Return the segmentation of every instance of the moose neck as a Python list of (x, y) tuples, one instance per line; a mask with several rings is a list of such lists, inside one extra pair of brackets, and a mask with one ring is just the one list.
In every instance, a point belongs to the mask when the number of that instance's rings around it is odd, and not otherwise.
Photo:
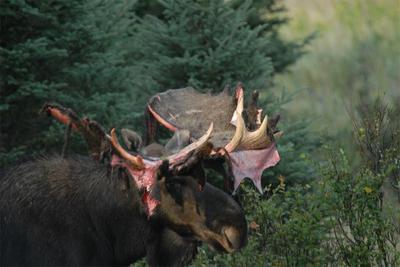
[(98, 196), (94, 196), (90, 199), (103, 199), (105, 195), (109, 201), (106, 205), (99, 203), (93, 203), (94, 208), (92, 216), (99, 219), (93, 221), (94, 228), (99, 229), (98, 233), (113, 233), (109, 236), (104, 236), (102, 239), (103, 244), (107, 245), (113, 251), (113, 263), (120, 265), (128, 265), (146, 256), (146, 260), (150, 266), (185, 266), (192, 260), (196, 253), (199, 242), (182, 237), (172, 230), (165, 226), (163, 218), (156, 212), (153, 216), (149, 217), (143, 205), (139, 191), (134, 181), (129, 175), (122, 174), (115, 170), (110, 175), (105, 171), (101, 171), (102, 176), (100, 182), (96, 183), (92, 183), (92, 187), (100, 187), (89, 191), (97, 192)]
[[(69, 179), (75, 179), (74, 183), (77, 188), (74, 192), (75, 196), (68, 196), (68, 199), (78, 199), (80, 204), (75, 205), (82, 208), (82, 213), (85, 213), (91, 223), (89, 226), (98, 243), (93, 245), (97, 248), (103, 248), (108, 247), (107, 251), (103, 251), (104, 259), (103, 263), (108, 262), (113, 265), (128, 265), (142, 258), (146, 255), (146, 245), (149, 239), (154, 235), (153, 230), (146, 213), (141, 202), (141, 197), (135, 184), (132, 178), (116, 169), (108, 171), (106, 166), (94, 162), (90, 159), (87, 160), (86, 164), (82, 164), (82, 158), (77, 161), (73, 160), (64, 160), (71, 170)], [(82, 177), (81, 173), (91, 173), (86, 177)]]

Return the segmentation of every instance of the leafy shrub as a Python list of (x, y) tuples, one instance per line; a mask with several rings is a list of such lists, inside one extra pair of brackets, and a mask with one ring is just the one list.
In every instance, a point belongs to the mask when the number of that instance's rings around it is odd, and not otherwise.
[(365, 166), (357, 171), (353, 172), (343, 151), (337, 155), (333, 155), (329, 167), (324, 169), (323, 173), (324, 177), (321, 187), (322, 193), (326, 196), (324, 200), (328, 206), (328, 219), (331, 224), (331, 234), (333, 236), (329, 243), (330, 249), (334, 254), (335, 260), (342, 265), (353, 266), (398, 266), (400, 258), (396, 247), (399, 243), (400, 227), (391, 220), (389, 216), (382, 211), (382, 195), (380, 190), (386, 177), (384, 174), (376, 174), (370, 169)]
[(248, 186), (242, 186), (240, 195), (250, 227), (249, 244), (241, 251), (232, 255), (214, 254), (206, 248), (202, 248), (194, 266), (321, 266), (329, 265), (336, 266), (398, 266), (400, 262), (400, 231), (398, 202), (394, 209), (389, 209), (385, 206), (393, 203), (385, 202), (385, 182), (397, 176), (399, 171), (398, 154), (398, 140), (392, 138), (397, 136), (399, 128), (393, 111), (397, 108), (390, 109), (379, 99), (357, 115), (364, 128), (360, 137), (359, 124), (355, 123), (355, 132), (360, 147), (358, 151), (361, 159), (360, 164), (354, 168), (343, 149), (326, 149), (327, 159), (318, 163), (318, 168), (314, 168), (319, 177), (308, 184), (287, 186), (285, 178), (281, 177), (272, 185), (266, 186), (264, 195), (260, 195)]

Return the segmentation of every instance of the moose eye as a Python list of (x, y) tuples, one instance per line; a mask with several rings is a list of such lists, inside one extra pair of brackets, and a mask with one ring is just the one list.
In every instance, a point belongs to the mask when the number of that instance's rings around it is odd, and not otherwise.
[(170, 190), (181, 191), (181, 187), (182, 187), (181, 183), (174, 181), (172, 182), (168, 182), (167, 184), (167, 188)]
[(172, 194), (178, 193), (181, 194), (182, 192), (182, 183), (178, 181), (170, 181), (172, 182), (167, 182), (166, 186), (167, 186), (168, 191)]
[(175, 201), (178, 205), (183, 206), (183, 198), (182, 189), (184, 181), (180, 179), (174, 179), (166, 183), (166, 186), (168, 191), (171, 196)]

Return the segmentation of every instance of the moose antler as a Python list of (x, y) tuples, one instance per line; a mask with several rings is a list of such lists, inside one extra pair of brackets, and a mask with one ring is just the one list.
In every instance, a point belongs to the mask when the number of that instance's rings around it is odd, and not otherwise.
[[(211, 136), (213, 129), (213, 123), (211, 123), (206, 133), (200, 138), (194, 142), (186, 146), (176, 153), (171, 155), (166, 158), (169, 162), (170, 166), (170, 169), (174, 168), (184, 163), (191, 156), (191, 152), (197, 150), (201, 151), (203, 146), (207, 145), (207, 143)], [(136, 156), (132, 155), (122, 148), (118, 141), (117, 137), (115, 133), (115, 129), (111, 129), (111, 137), (109, 137), (112, 146), (117, 153), (125, 160), (131, 163), (132, 166), (137, 170), (141, 170), (146, 168), (146, 165), (141, 156)], [(162, 162), (162, 158), (154, 158), (151, 160)]]
[(233, 124), (236, 124), (236, 128), (235, 133), (230, 142), (226, 145), (225, 144), (225, 149), (229, 152), (231, 152), (237, 148), (240, 144), (242, 142), (243, 136), (245, 129), (245, 125), (244, 121), (242, 117), (243, 107), (243, 91), (241, 90), (238, 94), (237, 92), (238, 97), (237, 106), (232, 118), (231, 122), (233, 122)]
[(243, 90), (239, 96), (238, 102), (233, 118), (233, 123), (236, 124), (236, 130), (234, 135), (232, 139), (225, 147), (228, 152), (232, 152), (237, 149), (240, 150), (252, 150), (265, 148), (269, 146), (272, 141), (270, 137), (267, 132), (268, 128), (268, 116), (266, 115), (264, 119), (259, 128), (253, 131), (248, 131), (245, 124), (242, 114), (243, 110)]
[(235, 188), (244, 177), (250, 177), (261, 192), (261, 174), (264, 169), (275, 165), (280, 160), (275, 144), (275, 139), (283, 133), (275, 130), (277, 119), (270, 119), (265, 115), (261, 123), (262, 109), (257, 107), (258, 91), (253, 91), (252, 96), (252, 101), (245, 110), (244, 103), (244, 93), (243, 86), (239, 83), (236, 88), (233, 98), (226, 92), (230, 90), (225, 90), (219, 94), (200, 93), (191, 88), (176, 89), (157, 94), (150, 99), (147, 109), (150, 114), (166, 128), (175, 131), (179, 129), (188, 129), (194, 138), (199, 136), (199, 131), (204, 131), (204, 126), (214, 121), (215, 131), (209, 142), (214, 145), (211, 153), (215, 159), (215, 155), (224, 156), (229, 162), (228, 166), (232, 166), (232, 172), (235, 178)]
[(67, 142), (68, 142), (69, 129), (81, 133), (85, 140), (87, 144), (89, 152), (92, 158), (98, 161), (102, 161), (110, 149), (110, 145), (108, 141), (107, 135), (101, 125), (95, 121), (91, 120), (87, 118), (80, 119), (76, 112), (71, 109), (62, 106), (58, 104), (50, 103), (45, 103), (41, 109), (40, 113), (45, 113), (49, 116), (53, 117), (60, 122), (68, 126), (65, 138), (65, 142), (62, 155), (64, 154)]
[[(179, 166), (187, 166), (187, 160), (191, 158), (192, 152), (197, 150), (201, 150), (204, 145), (206, 145), (211, 135), (213, 128), (213, 124), (211, 124), (206, 134), (194, 142), (185, 147), (175, 154), (169, 156), (165, 159), (161, 158), (156, 158), (146, 159), (139, 156), (132, 155), (122, 148), (122, 147), (119, 143), (115, 133), (115, 129), (111, 129), (111, 134), (110, 141), (113, 148), (119, 154), (120, 158), (114, 155), (112, 162), (112, 166), (122, 166), (128, 171), (135, 181), (140, 190), (145, 190), (145, 202), (148, 214), (151, 215), (153, 211), (158, 204), (158, 200), (152, 196), (153, 187), (156, 183), (156, 177), (159, 169), (167, 160), (169, 163), (169, 169), (180, 172)], [(205, 183), (205, 176), (201, 169), (200, 172), (197, 176), (201, 191)], [(191, 167), (196, 168), (196, 166), (190, 162)]]
[[(146, 167), (142, 155), (133, 155), (128, 152), (119, 144), (115, 129), (111, 130), (110, 135), (106, 134), (102, 127), (98, 123), (87, 118), (80, 119), (78, 115), (73, 110), (54, 103), (50, 104), (47, 103), (42, 107), (41, 112), (53, 117), (64, 124), (70, 125), (73, 130), (81, 133), (86, 141), (91, 155), (94, 159), (99, 160), (104, 153), (112, 147), (115, 152), (132, 166), (135, 170), (142, 170)], [(191, 162), (194, 163), (193, 154), (200, 154), (198, 153), (193, 153), (197, 150), (202, 151), (202, 147), (206, 144), (211, 136), (213, 129), (213, 123), (211, 123), (205, 135), (201, 137), (197, 140), (176, 152), (176, 153), (166, 156), (170, 163), (170, 169), (176, 169), (173, 171), (177, 172), (181, 169), (190, 167), (189, 162), (185, 162), (192, 156)], [(127, 131), (127, 129), (123, 129), (123, 133)], [(153, 157), (153, 161), (158, 159)], [(185, 165), (183, 167), (179, 165)]]
[[(253, 121), (251, 125), (255, 130), (251, 131), (247, 129), (246, 124), (243, 117), (244, 106), (243, 95), (243, 90), (240, 86), (237, 93), (238, 97), (237, 106), (231, 121), (232, 124), (236, 125), (235, 133), (232, 139), (225, 147), (228, 152), (232, 152), (236, 150), (254, 150), (261, 149), (269, 147), (274, 140), (282, 135), (282, 133), (276, 133), (272, 135), (269, 134), (276, 125), (279, 119), (279, 115), (274, 119), (271, 120), (271, 127), (267, 127), (269, 126), (268, 116), (266, 115), (261, 123), (259, 125), (256, 121), (258, 120), (254, 117), (261, 116), (262, 110), (257, 108), (255, 102), (258, 97), (258, 93), (253, 91), (253, 98), (252, 102), (253, 108), (257, 109), (257, 114), (253, 114), (254, 118), (250, 119)], [(249, 115), (246, 117), (249, 118)]]
[(130, 154), (124, 149), (122, 147), (119, 143), (115, 132), (115, 128), (114, 127), (111, 131), (111, 137), (109, 137), (111, 144), (114, 149), (120, 156), (131, 164), (133, 168), (138, 169), (136, 170), (141, 170), (145, 168), (145, 164), (140, 156), (135, 156)]
[[(98, 123), (87, 118), (80, 119), (76, 113), (72, 110), (56, 104), (45, 104), (42, 109), (41, 112), (53, 117), (64, 124), (68, 124), (69, 128), (82, 134), (87, 143), (91, 155), (94, 159), (99, 160), (103, 157), (106, 151), (111, 158), (111, 167), (116, 166), (124, 167), (135, 181), (136, 184), (140, 190), (145, 190), (143, 197), (144, 204), (150, 216), (158, 204), (158, 200), (152, 196), (151, 191), (155, 184), (158, 170), (163, 161), (169, 162), (169, 169), (177, 174), (192, 168), (196, 170), (194, 176), (198, 181), (201, 189), (205, 182), (205, 176), (203, 170), (197, 163), (201, 159), (200, 154), (204, 151), (203, 147), (207, 146), (213, 130), (213, 124), (211, 123), (206, 133), (202, 137), (165, 158), (159, 157), (148, 158), (139, 154), (135, 155), (131, 154), (120, 145), (114, 128), (111, 130), (110, 135), (106, 134), (102, 127)], [(111, 156), (111, 150), (116, 152)], [(181, 132), (184, 136), (188, 133)]]

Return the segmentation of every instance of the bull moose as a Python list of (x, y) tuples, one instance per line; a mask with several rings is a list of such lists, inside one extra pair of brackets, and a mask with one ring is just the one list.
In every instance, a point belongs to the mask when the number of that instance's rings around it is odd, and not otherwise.
[[(0, 266), (47, 266), (128, 265), (144, 257), (150, 266), (185, 266), (194, 258), (199, 244), (204, 242), (216, 251), (230, 253), (238, 250), (247, 243), (247, 224), (242, 208), (230, 195), (206, 182), (203, 166), (206, 157), (214, 154), (222, 155), (225, 149), (216, 147), (212, 143), (213, 122), (208, 128), (206, 134), (189, 137), (187, 130), (177, 129), (171, 140), (157, 152), (149, 153), (151, 146), (139, 148), (136, 142), (129, 152), (120, 145), (114, 128), (108, 135), (96, 122), (86, 119), (80, 119), (73, 111), (46, 104), (44, 111), (81, 133), (87, 142), (91, 157), (75, 156), (69, 157), (49, 156), (24, 163), (7, 171), (0, 180)], [(250, 133), (250, 139), (241, 145), (257, 144), (259, 150), (275, 148), (273, 139), (268, 139), (268, 146), (260, 147), (260, 141)], [(237, 129), (228, 145), (240, 147)], [(121, 131), (128, 147), (132, 144), (126, 131)], [(235, 114), (240, 115), (241, 101), (239, 97)], [(236, 127), (243, 131), (243, 122), (241, 116)], [(234, 156), (233, 149), (228, 146), (227, 157)], [(269, 149), (265, 161), (271, 161)], [(264, 123), (262, 130), (269, 132)]]
[[(246, 243), (247, 227), (242, 209), (229, 195), (209, 184), (205, 184), (202, 190), (198, 190), (198, 183), (192, 176), (174, 175), (169, 169), (169, 161), (163, 161), (157, 170), (157, 177), (152, 191), (158, 195), (159, 203), (153, 210), (151, 200), (142, 198), (153, 198), (149, 195), (143, 195), (135, 182), (127, 175), (119, 175), (119, 171), (109, 171), (105, 165), (88, 158), (82, 157), (70, 158), (53, 157), (40, 159), (23, 164), (11, 170), (1, 179), (0, 192), (1, 244), (0, 265), (34, 265), (38, 266), (65, 265), (71, 266), (86, 265), (128, 265), (145, 256), (150, 266), (179, 266), (187, 264), (194, 256), (199, 241), (203, 241), (219, 251), (234, 252)], [(136, 168), (151, 168), (154, 166), (133, 165), (137, 157), (132, 156), (127, 160)]]

